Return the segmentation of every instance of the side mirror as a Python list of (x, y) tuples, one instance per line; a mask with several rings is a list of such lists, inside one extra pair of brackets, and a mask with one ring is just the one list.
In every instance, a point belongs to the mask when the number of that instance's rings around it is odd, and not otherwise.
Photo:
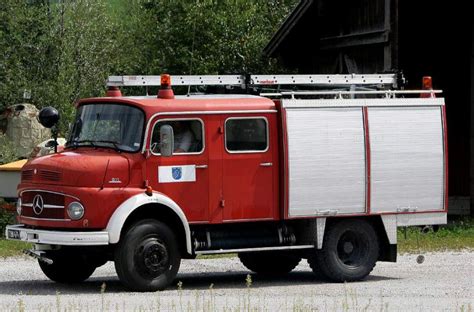
[(171, 156), (173, 155), (174, 147), (174, 137), (173, 128), (169, 125), (162, 125), (160, 128), (160, 151), (162, 156), (167, 157)]
[(57, 124), (60, 118), (59, 113), (55, 108), (51, 107), (46, 107), (42, 109), (41, 109), (38, 116), (38, 119), (41, 124), (42, 125), (47, 128), (51, 128)]

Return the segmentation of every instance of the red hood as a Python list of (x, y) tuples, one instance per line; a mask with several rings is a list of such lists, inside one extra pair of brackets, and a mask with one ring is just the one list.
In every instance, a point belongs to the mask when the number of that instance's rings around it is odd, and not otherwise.
[(104, 185), (104, 180), (106, 177), (106, 170), (110, 171), (119, 172), (121, 182), (128, 183), (129, 175), (129, 163), (126, 155), (108, 151), (85, 149), (79, 150), (70, 150), (33, 159), (26, 164), (22, 169), (22, 183), (26, 182), (46, 184), (52, 184), (68, 186), (89, 187), (100, 187)]

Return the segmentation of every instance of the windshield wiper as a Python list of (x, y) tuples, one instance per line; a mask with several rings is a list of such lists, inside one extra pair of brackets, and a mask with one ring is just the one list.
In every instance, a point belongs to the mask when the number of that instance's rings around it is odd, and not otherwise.
[(116, 141), (104, 140), (96, 140), (93, 142), (100, 143), (106, 143), (111, 144), (113, 145), (115, 150), (117, 151), (121, 151), (121, 148), (120, 150), (119, 145), (120, 143)]
[(79, 144), (82, 143), (88, 143), (93, 147), (95, 148), (97, 146), (93, 143), (96, 141), (90, 140), (72, 140), (74, 141), (70, 141), (66, 142), (66, 147), (68, 147), (73, 146), (71, 147), (75, 148), (79, 147)]
[[(107, 148), (111, 148), (117, 151), (121, 152), (122, 150), (119, 146), (120, 143), (116, 141), (104, 140), (73, 140), (75, 141), (70, 141), (66, 143), (66, 147), (70, 147), (75, 148), (79, 147), (81, 143), (89, 143), (90, 145), (91, 146), (95, 148), (100, 147)], [(113, 146), (114, 147), (110, 146), (99, 145), (96, 143), (103, 143), (112, 144)]]

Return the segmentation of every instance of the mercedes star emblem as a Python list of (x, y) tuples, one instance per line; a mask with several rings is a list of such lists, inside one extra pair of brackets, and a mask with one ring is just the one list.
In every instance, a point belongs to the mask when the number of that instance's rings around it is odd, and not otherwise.
[(33, 200), (33, 210), (37, 216), (38, 215), (41, 214), (44, 208), (44, 204), (42, 196), (38, 194), (38, 195), (35, 196)]

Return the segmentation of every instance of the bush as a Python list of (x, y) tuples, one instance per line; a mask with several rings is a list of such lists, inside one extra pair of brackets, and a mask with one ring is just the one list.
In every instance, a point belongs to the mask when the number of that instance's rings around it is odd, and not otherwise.
[(19, 159), (19, 156), (12, 141), (4, 134), (0, 134), (0, 165), (3, 164), (11, 162)]
[[(3, 238), (5, 235), (5, 229), (7, 225), (15, 224), (15, 215), (13, 212), (7, 211), (1, 208), (0, 209), (0, 238)], [(4, 203), (4, 201), (0, 199), (0, 208)]]

